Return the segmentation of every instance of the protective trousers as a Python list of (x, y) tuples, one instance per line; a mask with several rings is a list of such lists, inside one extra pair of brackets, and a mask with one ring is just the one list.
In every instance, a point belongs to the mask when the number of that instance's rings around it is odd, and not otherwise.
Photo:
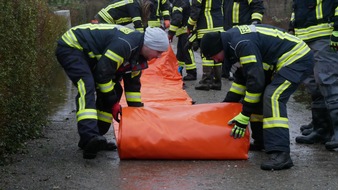
[(315, 62), (314, 69), (314, 77), (316, 82), (319, 87), (320, 93), (322, 94), (323, 100), (321, 100), (324, 104), (325, 108), (328, 110), (331, 121), (331, 126), (333, 129), (333, 136), (331, 141), (338, 141), (338, 120), (337, 116), (338, 104), (338, 66), (337, 62), (338, 58), (338, 53), (333, 51), (329, 48), (330, 40), (328, 39), (321, 39), (308, 43), (309, 47), (311, 48), (314, 53)]
[[(192, 50), (192, 49), (185, 47), (188, 40), (188, 35), (189, 34), (185, 33), (178, 36), (177, 49), (176, 57), (179, 63), (183, 63), (186, 65), (185, 66), (187, 73), (190, 72), (196, 76), (196, 64), (193, 51)], [(184, 66), (184, 65), (180, 65), (180, 66)]]
[(96, 136), (100, 135), (100, 133), (97, 122), (98, 118), (98, 113), (96, 109), (95, 92), (96, 90), (94, 78), (92, 74), (92, 65), (90, 65), (88, 58), (84, 55), (82, 51), (72, 48), (68, 47), (58, 46), (56, 51), (56, 55), (59, 62), (64, 69), (66, 73), (77, 89), (78, 93), (75, 100), (76, 104), (77, 125), (79, 136), (80, 136), (79, 147), (83, 148), (87, 144), (89, 140)]
[(275, 74), (271, 83), (267, 85), (264, 92), (263, 101), (263, 126), (264, 146), (267, 153), (276, 151), (283, 152), (290, 152), (290, 143), (289, 128), (286, 104), (290, 97), (296, 90), (301, 82), (310, 75), (313, 66), (312, 53), (310, 52), (302, 58), (293, 63), (282, 68)]

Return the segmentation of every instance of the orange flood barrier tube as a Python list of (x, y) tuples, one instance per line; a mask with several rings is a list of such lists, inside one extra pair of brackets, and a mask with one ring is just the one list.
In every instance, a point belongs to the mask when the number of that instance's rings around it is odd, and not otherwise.
[(227, 122), (241, 111), (241, 105), (237, 103), (214, 103), (212, 104), (184, 105), (168, 106), (159, 106), (139, 108), (135, 108), (129, 107), (123, 108), (123, 117), (120, 124), (118, 142), (117, 140), (120, 159), (247, 159), (249, 146), (249, 132), (246, 132), (245, 138), (237, 139), (233, 139), (230, 135), (232, 127), (227, 125)]
[(192, 100), (182, 87), (183, 84), (182, 79), (177, 70), (178, 66), (176, 58), (171, 48), (160, 57), (160, 58), (149, 62), (149, 68), (143, 71), (141, 79), (142, 84), (141, 93), (144, 104), (144, 108), (127, 107), (123, 96), (121, 103), (123, 106), (121, 122), (118, 124), (114, 121), (114, 128), (118, 149), (120, 159), (204, 159), (248, 159), (249, 140), (250, 136), (248, 129), (244, 138), (238, 139), (233, 139), (230, 135), (232, 127), (227, 125), (227, 122), (241, 111), (241, 104), (237, 103), (217, 103), (192, 105)]

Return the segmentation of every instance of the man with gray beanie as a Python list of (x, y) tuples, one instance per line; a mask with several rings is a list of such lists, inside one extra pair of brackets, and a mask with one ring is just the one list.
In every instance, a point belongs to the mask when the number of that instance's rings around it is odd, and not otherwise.
[[(244, 136), (248, 123), (257, 122), (259, 118), (262, 123), (264, 133), (262, 133), (265, 151), (270, 157), (260, 165), (262, 170), (279, 170), (291, 168), (293, 164), (290, 154), (290, 143), (288, 117), (287, 112), (286, 105), (290, 97), (296, 90), (301, 82), (311, 73), (313, 66), (313, 54), (308, 46), (303, 41), (296, 37), (291, 35), (284, 31), (269, 25), (240, 25), (221, 33), (208, 33), (204, 35), (201, 41), (201, 50), (204, 55), (211, 58), (216, 62), (220, 62), (227, 58), (227, 64), (232, 64), (239, 61), (241, 67), (235, 72), (236, 77), (230, 89), (225, 98), (224, 102), (241, 102), (243, 106), (241, 112), (227, 123), (233, 126), (232, 131), (229, 135), (236, 139)], [(264, 115), (260, 118), (255, 117), (259, 114)], [(257, 113), (260, 109), (263, 113)]]
[(98, 151), (105, 150), (116, 150), (116, 145), (112, 142), (108, 142), (103, 136), (109, 130), (113, 118), (118, 122), (121, 115), (121, 107), (119, 102), (123, 92), (123, 89), (120, 83), (122, 79), (123, 81), (126, 99), (128, 106), (139, 107), (143, 106), (141, 99), (140, 89), (141, 87), (140, 78), (142, 70), (147, 68), (147, 60), (160, 57), (162, 53), (168, 49), (169, 43), (166, 32), (159, 28), (146, 28), (145, 34), (119, 25), (103, 24), (84, 24), (72, 28), (65, 33), (58, 41), (56, 52), (57, 59), (70, 79), (77, 88), (76, 105), (77, 126), (80, 139), (78, 145), (83, 151), (83, 158), (88, 159), (92, 159), (96, 157)]

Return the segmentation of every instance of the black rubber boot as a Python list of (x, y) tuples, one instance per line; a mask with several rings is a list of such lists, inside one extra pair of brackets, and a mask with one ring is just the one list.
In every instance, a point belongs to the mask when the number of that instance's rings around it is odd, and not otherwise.
[(261, 164), (261, 169), (264, 170), (277, 170), (288, 169), (295, 165), (293, 163), (293, 162), (290, 156), (290, 153), (286, 152), (271, 152), (273, 153), (269, 153), (269, 159), (265, 161)]
[(311, 133), (305, 136), (297, 136), (296, 138), (296, 142), (302, 144), (312, 144), (320, 142), (323, 143), (328, 142), (331, 136), (331, 132), (330, 128), (331, 128), (330, 120), (328, 112), (326, 108), (312, 108), (312, 115), (313, 121), (312, 119), (313, 130)]
[(332, 137), (330, 141), (325, 143), (325, 146), (327, 150), (331, 150), (330, 151), (338, 148), (338, 109), (334, 109), (336, 110), (330, 110), (331, 124), (332, 124), (333, 132), (332, 130), (333, 134)]
[(197, 75), (196, 68), (195, 69), (187, 70), (186, 69), (187, 75), (183, 77), (184, 82), (185, 81), (189, 81), (196, 80), (197, 79)]
[(311, 129), (305, 129), (300, 133), (305, 136), (306, 136), (312, 133), (313, 129), (314, 128), (309, 128)]
[(254, 142), (250, 143), (250, 147), (249, 150), (254, 151), (260, 151), (264, 150), (263, 130), (263, 123), (261, 122), (250, 122), (251, 132), (252, 130), (251, 138), (252, 136), (253, 141)]
[(94, 159), (96, 156), (98, 151), (103, 150), (105, 149), (107, 145), (107, 141), (105, 137), (101, 136), (97, 136), (95, 137), (94, 137), (84, 146), (83, 151), (83, 158), (86, 159)]
[(313, 129), (313, 121), (310, 122), (310, 123), (306, 125), (302, 125), (300, 128), (300, 131), (303, 132), (305, 130), (309, 129)]
[(210, 88), (212, 81), (212, 76), (211, 76), (213, 69), (213, 67), (207, 66), (203, 66), (203, 73), (202, 78), (199, 82), (195, 87), (195, 90), (200, 90), (209, 91), (210, 89)]
[(214, 77), (213, 82), (210, 87), (210, 89), (217, 90), (221, 90), (222, 86), (221, 76), (222, 74), (222, 67), (220, 66), (215, 66), (213, 67)]

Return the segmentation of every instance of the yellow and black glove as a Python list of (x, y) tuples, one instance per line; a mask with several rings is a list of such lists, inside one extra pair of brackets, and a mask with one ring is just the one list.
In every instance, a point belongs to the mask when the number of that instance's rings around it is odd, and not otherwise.
[(239, 114), (229, 121), (228, 124), (231, 125), (235, 124), (233, 128), (232, 129), (230, 136), (231, 136), (235, 139), (244, 137), (247, 126), (249, 123), (250, 117), (246, 116), (241, 113), (239, 113)]
[(330, 46), (333, 51), (338, 51), (338, 31), (333, 31), (331, 37), (331, 39)]

